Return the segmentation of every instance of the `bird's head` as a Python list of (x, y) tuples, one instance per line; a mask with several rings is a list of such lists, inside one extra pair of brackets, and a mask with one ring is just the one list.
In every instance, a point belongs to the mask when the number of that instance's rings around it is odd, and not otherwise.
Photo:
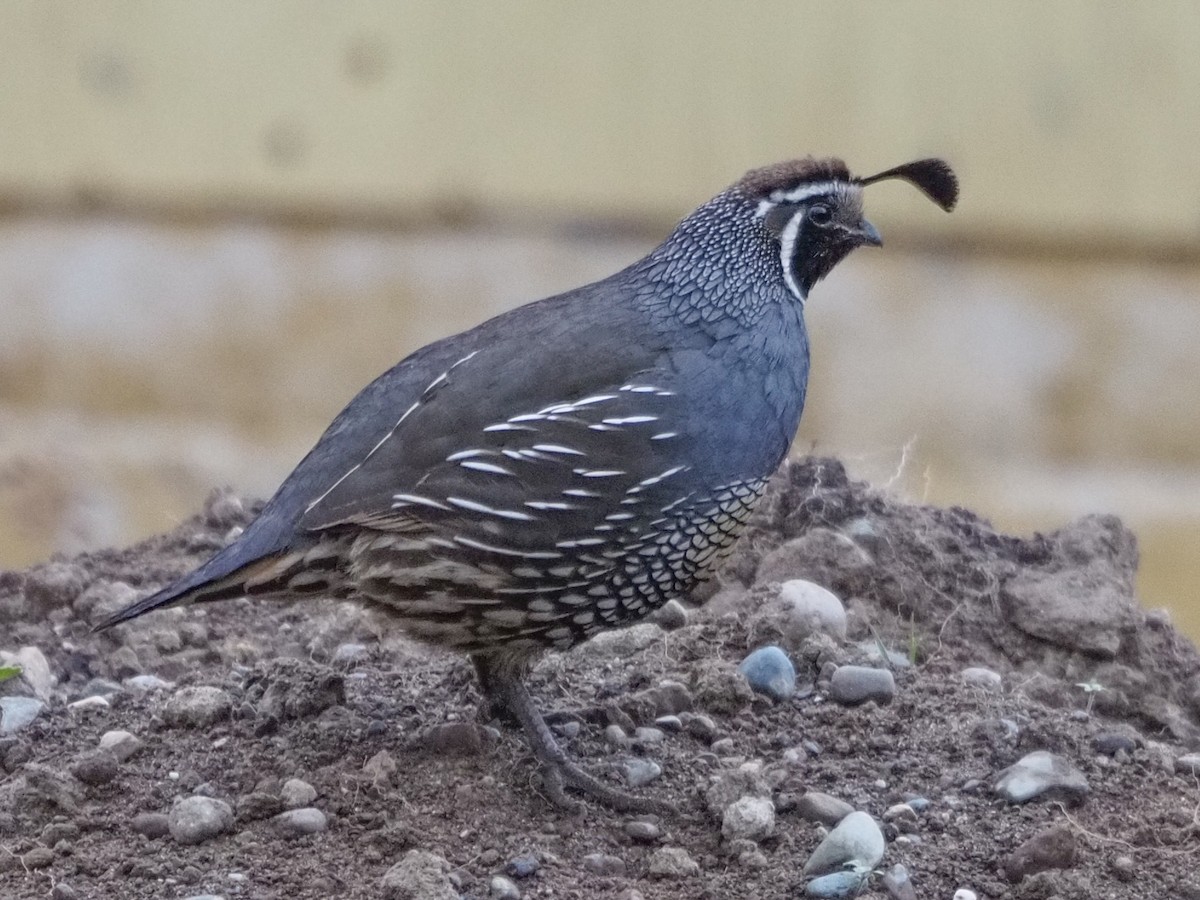
[(866, 185), (889, 179), (908, 180), (945, 211), (952, 210), (957, 200), (958, 182), (951, 168), (940, 159), (925, 159), (908, 163), (865, 178), (853, 177), (840, 159), (806, 159), (789, 161), (750, 171), (732, 189), (756, 205), (756, 217), (773, 241), (778, 242), (783, 278), (790, 292), (802, 302), (814, 284), (829, 273), (849, 252), (862, 245), (882, 246), (882, 238), (875, 227), (863, 216), (862, 190)]

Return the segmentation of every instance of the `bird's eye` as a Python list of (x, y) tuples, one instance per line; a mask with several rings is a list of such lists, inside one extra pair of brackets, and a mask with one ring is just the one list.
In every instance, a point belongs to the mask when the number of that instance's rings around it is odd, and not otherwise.
[(829, 206), (819, 203), (810, 206), (807, 212), (807, 219), (817, 225), (826, 225), (830, 223), (832, 219), (832, 212)]

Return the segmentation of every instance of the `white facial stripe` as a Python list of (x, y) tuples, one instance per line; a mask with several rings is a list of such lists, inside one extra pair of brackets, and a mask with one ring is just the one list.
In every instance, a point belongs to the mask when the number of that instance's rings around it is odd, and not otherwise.
[(790, 191), (777, 191), (770, 194), (770, 199), (776, 203), (798, 203), (811, 197), (835, 192), (844, 182), (826, 181), (801, 186)]
[(795, 278), (793, 267), (793, 256), (795, 248), (804, 219), (805, 212), (802, 208), (796, 212), (786, 225), (780, 237), (781, 257), (781, 264), (784, 278), (788, 288), (802, 305), (807, 298)]

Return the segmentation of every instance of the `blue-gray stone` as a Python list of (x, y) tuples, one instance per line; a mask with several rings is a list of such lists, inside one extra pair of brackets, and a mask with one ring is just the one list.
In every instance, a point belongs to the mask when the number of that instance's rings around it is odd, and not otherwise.
[(794, 694), (796, 687), (796, 674), (794, 666), (783, 650), (777, 646), (772, 645), (757, 649), (744, 659), (739, 668), (753, 690), (771, 697), (776, 700), (785, 700)]
[(540, 869), (540, 861), (535, 857), (528, 854), (512, 858), (506, 865), (505, 870), (508, 875), (518, 879), (522, 879), (530, 877)]
[(810, 881), (805, 889), (805, 896), (813, 898), (822, 898), (822, 900), (844, 900), (855, 897), (860, 893), (865, 881), (865, 876), (852, 871), (842, 871), (821, 876)]
[(31, 724), (37, 717), (44, 707), (43, 703), (35, 698), (20, 696), (0, 697), (0, 736), (4, 736), (14, 734)]

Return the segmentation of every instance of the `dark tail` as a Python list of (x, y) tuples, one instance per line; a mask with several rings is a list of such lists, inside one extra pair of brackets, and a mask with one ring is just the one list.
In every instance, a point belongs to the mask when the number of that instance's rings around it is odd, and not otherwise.
[(126, 607), (95, 626), (92, 631), (100, 631), (135, 618), (153, 610), (184, 604), (210, 602), (248, 596), (291, 596), (334, 591), (336, 560), (334, 555), (321, 552), (324, 548), (310, 548), (279, 552), (245, 561), (245, 548), (238, 542), (224, 549), (199, 568), (159, 591)]

